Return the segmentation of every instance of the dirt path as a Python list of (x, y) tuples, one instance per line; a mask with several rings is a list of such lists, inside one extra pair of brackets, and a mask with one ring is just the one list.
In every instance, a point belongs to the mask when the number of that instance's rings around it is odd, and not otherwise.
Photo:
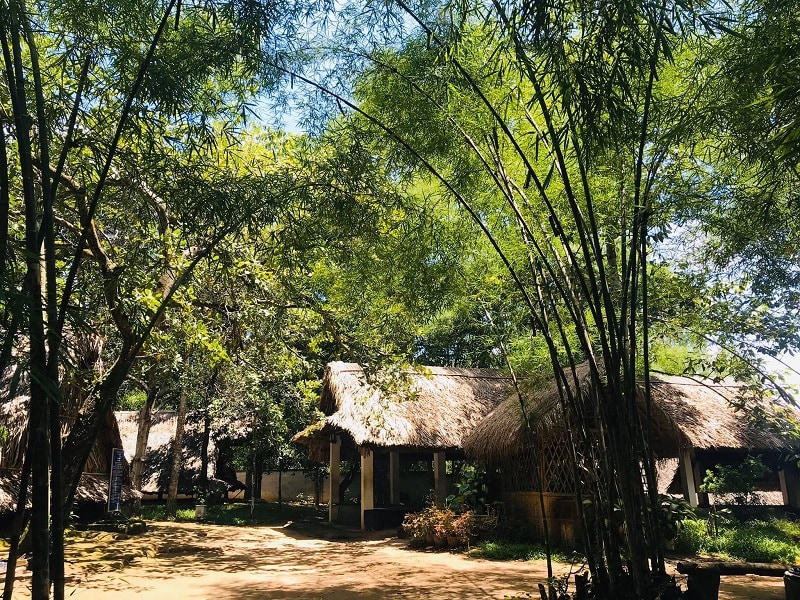
[[(357, 597), (367, 599), (439, 600), (491, 598), (496, 599), (533, 592), (546, 577), (545, 562), (497, 562), (473, 559), (447, 552), (407, 550), (405, 541), (375, 535), (362, 539), (335, 539), (347, 535), (335, 530), (329, 532), (326, 539), (311, 537), (291, 528), (206, 526), (190, 523), (155, 523), (146, 535), (112, 543), (107, 538), (71, 544), (67, 596), (76, 599), (130, 600), (273, 599), (309, 599), (343, 600)], [(776, 600), (784, 598), (782, 581), (776, 578), (723, 578), (722, 600), (745, 599)], [(29, 598), (26, 576), (22, 576), (14, 599)], [(559, 565), (559, 573), (567, 572), (568, 565)]]

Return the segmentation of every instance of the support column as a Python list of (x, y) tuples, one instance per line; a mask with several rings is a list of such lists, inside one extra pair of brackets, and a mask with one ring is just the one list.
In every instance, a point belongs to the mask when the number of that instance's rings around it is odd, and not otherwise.
[(783, 468), (778, 471), (784, 506), (797, 508), (800, 507), (800, 481), (798, 477), (798, 469), (791, 461), (784, 464)]
[(339, 494), (340, 472), (340, 458), (341, 444), (338, 436), (332, 434), (330, 442), (330, 471), (328, 483), (329, 485), (329, 522), (333, 522), (334, 516), (334, 502), (338, 502)]
[(433, 457), (434, 479), (436, 502), (437, 506), (444, 506), (447, 495), (446, 468), (446, 457), (445, 452), (435, 452)]
[(398, 451), (393, 450), (389, 452), (389, 472), (390, 494), (390, 504), (395, 505), (400, 503), (399, 494), (399, 476), (400, 468), (399, 460), (400, 456)]
[(360, 481), (361, 487), (361, 529), (366, 530), (365, 511), (374, 509), (374, 454), (369, 448), (363, 447), (360, 449), (361, 459), (361, 477)]
[(687, 450), (682, 450), (679, 460), (679, 469), (681, 478), (681, 482), (684, 498), (690, 505), (694, 507), (698, 506), (698, 497), (697, 486), (695, 478), (695, 471), (692, 458), (691, 451)]
[[(705, 475), (701, 471), (700, 464), (693, 452), (692, 457), (692, 465), (694, 476), (695, 485), (699, 488), (702, 484)], [(698, 505), (701, 507), (708, 508), (710, 504), (709, 494), (698, 490), (697, 494), (698, 500)]]

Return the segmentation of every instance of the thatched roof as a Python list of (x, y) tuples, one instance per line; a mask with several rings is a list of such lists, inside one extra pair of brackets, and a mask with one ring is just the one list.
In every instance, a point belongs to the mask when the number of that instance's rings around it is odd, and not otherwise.
[[(742, 402), (758, 402), (742, 385), (734, 383), (715, 384), (688, 377), (660, 376), (651, 377), (653, 430), (657, 439), (656, 450), (661, 457), (677, 457), (681, 449), (720, 450), (748, 450), (756, 452), (783, 449), (792, 447), (792, 440), (771, 428), (757, 425), (745, 414), (731, 407)], [(468, 455), (488, 459), (499, 459), (520, 454), (525, 446), (527, 438), (525, 430), (522, 406), (518, 395), (514, 393), (508, 397), (478, 425), (463, 443)], [(525, 412), (533, 428), (541, 434), (564, 426), (565, 421), (555, 380), (551, 379), (546, 385), (523, 392)], [(578, 382), (583, 389), (589, 387), (589, 368), (584, 364), (578, 367)], [(761, 407), (769, 414), (778, 415), (775, 411), (761, 403)], [(790, 418), (800, 421), (800, 414), (790, 410)], [(569, 388), (574, 388), (573, 378), (568, 375)]]
[(510, 378), (498, 371), (487, 369), (469, 369), (434, 367), (420, 367), (394, 374), (387, 372), (377, 373), (370, 381), (360, 365), (354, 363), (332, 362), (326, 366), (320, 403), (321, 410), (327, 415), (323, 422), (313, 425), (295, 436), (294, 441), (313, 446), (315, 441), (326, 443), (329, 433), (347, 433), (357, 445), (414, 448), (424, 450), (461, 448), (463, 439), (482, 418), (507, 396), (512, 386)]
[[(172, 448), (177, 426), (177, 411), (157, 411), (152, 414), (147, 447), (147, 453), (141, 491), (148, 493), (156, 493), (167, 488), (172, 455)], [(182, 453), (182, 463), (179, 487), (181, 493), (192, 493), (196, 476), (200, 473), (203, 429), (203, 413), (199, 411), (191, 411), (186, 415)], [(247, 428), (227, 420), (214, 419), (212, 423), (208, 449), (208, 478), (217, 475), (217, 445), (221, 439), (236, 441), (247, 435)], [(135, 456), (139, 417), (139, 411), (117, 411), (115, 414), (119, 427), (126, 459), (130, 464)]]
[[(83, 504), (108, 504), (109, 475), (83, 473), (81, 476), (79, 484), (76, 490), (75, 501), (79, 506)], [(0, 513), (13, 512), (16, 508), (20, 474), (19, 470), (0, 469)], [(122, 485), (122, 504), (129, 504), (142, 495), (138, 492), (133, 491), (129, 485)], [(27, 501), (30, 506), (30, 494)]]
[(0, 426), (4, 430), (5, 439), (0, 447), (0, 468), (18, 468), (22, 466), (27, 444), (26, 427), (27, 429), (29, 397), (22, 396), (12, 400), (0, 403)]
[[(0, 449), (0, 468), (15, 469), (21, 468), (27, 444), (27, 428), (29, 397), (25, 396), (20, 396), (10, 401), (0, 404), (0, 425), (5, 429), (6, 438)], [(89, 473), (107, 474), (110, 470), (111, 449), (122, 447), (119, 430), (113, 411), (108, 411), (85, 465), (84, 472)], [(75, 417), (63, 417), (63, 431), (62, 436), (66, 437)]]

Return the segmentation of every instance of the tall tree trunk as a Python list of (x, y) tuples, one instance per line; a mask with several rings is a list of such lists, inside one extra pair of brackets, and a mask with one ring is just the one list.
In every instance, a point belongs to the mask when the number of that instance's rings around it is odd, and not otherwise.
[[(138, 415), (136, 447), (131, 469), (132, 488), (137, 491), (141, 491), (146, 461), (147, 447), (151, 425), (151, 414), (158, 392), (157, 386), (151, 384), (148, 390), (145, 402)], [(140, 504), (137, 508), (137, 513), (140, 508)]]
[(64, 512), (61, 508), (61, 499), (63, 495), (63, 482), (61, 442), (61, 404), (53, 398), (50, 404), (49, 426), (50, 430), (51, 488), (50, 506), (51, 520), (51, 538), (50, 561), (51, 580), (53, 585), (53, 594), (54, 600), (64, 600), (65, 577), (64, 568), (64, 539), (65, 523)]
[(23, 461), (23, 466), (21, 471), (16, 511), (13, 519), (9, 551), (7, 560), (6, 571), (3, 594), (3, 600), (11, 600), (14, 584), (16, 567), (20, 542), (21, 537), (30, 516), (26, 506), (28, 497), (27, 498), (31, 469), (30, 455), (26, 454)]
[(254, 496), (255, 500), (260, 500), (262, 496), (263, 470), (263, 462), (259, 457), (254, 464)]
[(202, 438), (201, 443), (201, 462), (200, 471), (197, 484), (198, 489), (205, 498), (208, 492), (208, 473), (209, 457), (208, 452), (210, 440), (211, 419), (209, 407), (207, 404), (204, 409)]
[(197, 486), (205, 499), (208, 493), (208, 468), (209, 460), (208, 451), (210, 440), (211, 421), (210, 406), (219, 372), (219, 367), (215, 367), (211, 375), (207, 386), (204, 409), (203, 429), (201, 447), (201, 466)]
[(253, 471), (252, 466), (247, 469), (245, 473), (245, 489), (244, 500), (250, 500), (254, 497), (253, 494)]
[(84, 409), (74, 422), (64, 443), (62, 451), (63, 455), (64, 490), (61, 503), (65, 517), (69, 515), (82, 472), (108, 412), (111, 408), (119, 390), (135, 360), (138, 346), (124, 340), (119, 357), (109, 370), (97, 389), (92, 391), (86, 401)]
[(185, 420), (188, 404), (188, 396), (182, 390), (180, 398), (174, 442), (172, 450), (172, 459), (166, 508), (167, 519), (173, 519), (176, 517), (177, 507), (177, 499), (179, 479), (182, 463), (182, 455)]
[(15, 4), (4, 11), (0, 22), (3, 59), (12, 106), (24, 203), (26, 273), (23, 286), (30, 350), (31, 395), (28, 418), (29, 426), (27, 451), (30, 457), (32, 482), (31, 495), (32, 508), (31, 523), (31, 536), (33, 547), (31, 593), (32, 600), (48, 598), (50, 586), (49, 555), (50, 533), (49, 510), (49, 468), (50, 464), (48, 407), (51, 391), (49, 387), (44, 323), (40, 257), (41, 245), (38, 226), (39, 210), (32, 159), (31, 129), (33, 123), (28, 111), (22, 43), (23, 20), (28, 16)]
[[(38, 335), (32, 331), (31, 340), (31, 395), (29, 415), (30, 431), (29, 431), (27, 452), (30, 456), (32, 473), (31, 499), (32, 503), (31, 528), (32, 552), (32, 600), (49, 599), (50, 581), (49, 557), (50, 553), (50, 516), (49, 512), (50, 490), (49, 411), (49, 399), (45, 390), (36, 379), (42, 382), (46, 381), (46, 368), (43, 347), (35, 351), (32, 347), (44, 341), (40, 336), (38, 340), (32, 339)], [(32, 315), (31, 321), (38, 320), (41, 326), (41, 312), (37, 318)], [(31, 330), (37, 328), (32, 325)]]

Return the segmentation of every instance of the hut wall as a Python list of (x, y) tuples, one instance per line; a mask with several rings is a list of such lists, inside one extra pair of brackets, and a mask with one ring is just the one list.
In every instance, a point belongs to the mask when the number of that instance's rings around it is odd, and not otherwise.
[[(574, 489), (574, 470), (572, 454), (565, 435), (557, 435), (542, 443), (538, 444), (536, 448), (530, 447), (520, 454), (508, 457), (497, 464), (500, 468), (501, 489), (505, 492), (529, 492), (542, 490), (548, 493), (559, 494), (571, 494)], [(540, 477), (544, 483), (539, 483)]]
[(530, 527), (532, 534), (541, 540), (544, 536), (544, 520), (542, 516), (541, 503), (543, 498), (548, 527), (548, 532), (551, 543), (570, 547), (575, 545), (581, 540), (581, 529), (574, 495), (543, 492), (541, 499), (538, 491), (529, 491), (527, 492), (505, 492), (502, 497), (508, 516)]

